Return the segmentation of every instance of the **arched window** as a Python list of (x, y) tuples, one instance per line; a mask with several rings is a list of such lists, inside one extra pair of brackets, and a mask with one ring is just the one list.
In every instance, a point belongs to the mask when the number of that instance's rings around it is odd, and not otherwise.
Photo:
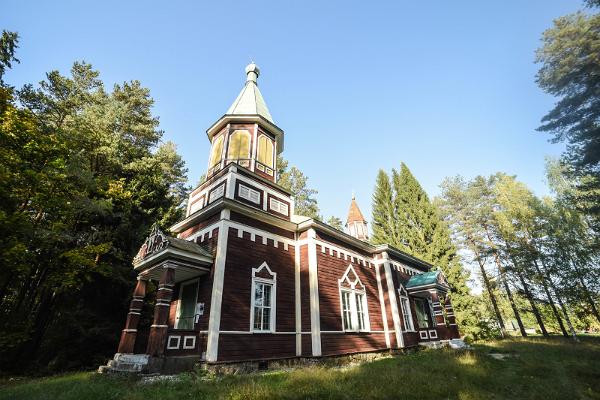
[(258, 161), (263, 164), (273, 169), (273, 143), (271, 139), (264, 135), (261, 135), (258, 140)]
[(219, 162), (221, 161), (223, 146), (223, 135), (220, 136), (213, 140), (213, 143), (210, 157), (209, 168), (213, 167), (215, 165)]
[(265, 261), (259, 268), (252, 268), (252, 275), (251, 302), (250, 325), (251, 330), (255, 332), (275, 332), (276, 323), (275, 319), (276, 313), (276, 290), (277, 274), (270, 269)]
[(250, 158), (250, 135), (249, 131), (245, 130), (237, 130), (232, 133), (230, 138), (227, 159), (246, 159)]

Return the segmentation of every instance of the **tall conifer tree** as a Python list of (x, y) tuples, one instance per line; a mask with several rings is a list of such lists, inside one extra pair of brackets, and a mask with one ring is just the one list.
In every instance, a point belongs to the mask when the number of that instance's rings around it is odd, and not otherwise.
[(379, 171), (373, 199), (373, 235), (371, 241), (375, 244), (387, 243), (407, 253), (427, 261), (444, 272), (452, 289), (452, 300), (460, 324), (465, 322), (466, 315), (464, 311), (470, 309), (472, 304), (472, 299), (466, 284), (468, 277), (459, 261), (455, 247), (451, 241), (449, 228), (443, 220), (436, 206), (431, 203), (427, 194), (405, 164), (401, 163), (400, 173), (393, 169), (391, 183), (389, 177), (383, 170)]

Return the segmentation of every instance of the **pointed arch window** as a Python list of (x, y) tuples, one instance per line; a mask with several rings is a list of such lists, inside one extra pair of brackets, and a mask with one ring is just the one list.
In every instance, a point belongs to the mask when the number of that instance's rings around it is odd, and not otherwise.
[(276, 273), (271, 270), (265, 261), (260, 267), (252, 269), (252, 281), (250, 327), (253, 332), (275, 332), (276, 300)]
[(370, 327), (365, 288), (352, 265), (349, 265), (345, 273), (339, 281), (340, 299), (343, 331), (352, 332), (370, 331)]
[(231, 135), (229, 141), (228, 152), (227, 159), (246, 159), (250, 158), (250, 132), (247, 130), (235, 130)]
[(209, 168), (213, 167), (214, 166), (221, 161), (222, 157), (223, 147), (223, 135), (221, 135), (216, 138), (213, 141), (210, 158), (209, 164)]
[(273, 160), (274, 156), (273, 151), (274, 146), (273, 145), (273, 141), (265, 135), (260, 135), (258, 141), (258, 161), (263, 164), (273, 169)]

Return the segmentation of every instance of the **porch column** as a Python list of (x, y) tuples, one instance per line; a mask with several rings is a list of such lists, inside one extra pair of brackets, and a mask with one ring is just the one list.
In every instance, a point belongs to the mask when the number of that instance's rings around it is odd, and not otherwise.
[(131, 301), (129, 311), (126, 322), (125, 327), (122, 332), (117, 352), (120, 353), (133, 353), (137, 334), (137, 330), (146, 292), (147, 283), (147, 279), (142, 277), (138, 276), (136, 285), (133, 293), (133, 297)]
[(174, 266), (167, 264), (164, 267), (159, 283), (156, 299), (154, 317), (154, 321), (151, 327), (148, 343), (147, 354), (154, 356), (162, 356), (165, 350), (167, 337), (169, 309), (173, 291), (174, 284), (175, 270)]

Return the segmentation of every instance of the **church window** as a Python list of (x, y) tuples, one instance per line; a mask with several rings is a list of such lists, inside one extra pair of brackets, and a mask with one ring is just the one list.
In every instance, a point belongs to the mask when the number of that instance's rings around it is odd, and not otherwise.
[(223, 135), (220, 135), (220, 136), (213, 140), (213, 141), (210, 158), (209, 167), (210, 168), (212, 167), (221, 161), (223, 148)]
[(258, 140), (258, 161), (263, 164), (273, 169), (273, 160), (274, 156), (273, 151), (273, 143), (271, 139), (264, 135), (261, 135)]
[(230, 138), (227, 159), (246, 159), (250, 158), (250, 135), (249, 131), (245, 130), (235, 130), (232, 134)]
[(339, 279), (342, 320), (343, 330), (351, 332), (364, 331), (370, 331), (365, 289), (351, 264), (340, 281)]
[(274, 198), (270, 198), (269, 205), (270, 209), (276, 212), (287, 216), (289, 211), (289, 207), (286, 203), (281, 201)]
[(257, 204), (260, 204), (260, 192), (256, 190), (250, 188), (244, 185), (240, 185), (239, 188), (239, 195), (240, 197)]
[(252, 307), (250, 319), (250, 325), (253, 332), (275, 332), (276, 292), (276, 273), (272, 272), (265, 262), (258, 268), (253, 268), (252, 288), (251, 301)]

